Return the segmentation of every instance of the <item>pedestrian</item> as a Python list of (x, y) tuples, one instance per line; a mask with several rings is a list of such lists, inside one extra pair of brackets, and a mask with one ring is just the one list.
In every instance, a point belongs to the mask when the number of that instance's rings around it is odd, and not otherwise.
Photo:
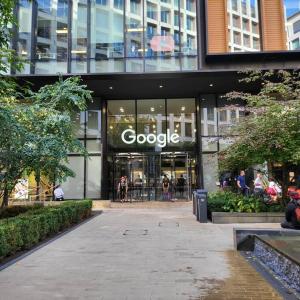
[(61, 185), (57, 185), (54, 190), (54, 196), (56, 201), (63, 201), (64, 199), (64, 193), (62, 188)]
[(128, 187), (127, 181), (125, 176), (121, 176), (118, 186), (118, 194), (119, 192), (121, 202), (123, 203), (127, 197), (127, 193)]
[(243, 196), (248, 196), (249, 192), (249, 187), (246, 185), (245, 172), (246, 171), (242, 170), (241, 169), (240, 174), (237, 179), (237, 185), (240, 192)]
[(184, 194), (185, 181), (185, 177), (184, 179), (183, 174), (181, 174), (177, 181), (177, 185), (179, 193), (180, 193), (180, 197), (183, 198)]
[(262, 175), (259, 171), (256, 176), (256, 178), (254, 182), (254, 195), (259, 197), (263, 197), (264, 191), (264, 186), (262, 178)]
[(170, 185), (169, 180), (166, 174), (165, 174), (162, 181), (163, 196), (163, 200), (168, 200), (169, 188)]
[(285, 220), (281, 225), (282, 228), (293, 229), (300, 229), (300, 196), (298, 193), (294, 192), (290, 192), (289, 194), (290, 198), (290, 202), (288, 204), (286, 208), (285, 215)]

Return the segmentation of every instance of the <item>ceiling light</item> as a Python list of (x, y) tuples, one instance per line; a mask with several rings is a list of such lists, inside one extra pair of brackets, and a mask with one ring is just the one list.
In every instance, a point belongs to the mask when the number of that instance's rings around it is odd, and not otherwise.
[(179, 124), (176, 124), (176, 128), (179, 128)]
[(113, 88), (113, 86), (110, 86), (109, 89), (112, 90)]
[(159, 88), (163, 88), (163, 85), (160, 85)]
[(212, 87), (213, 87), (213, 83), (210, 83), (209, 86)]
[(152, 106), (150, 109), (151, 112), (154, 112), (155, 110), (154, 106), (153, 108)]
[(108, 127), (112, 130), (113, 128), (113, 126)]
[(176, 133), (179, 131), (176, 129), (173, 131)]
[(72, 50), (71, 53), (74, 54), (85, 54), (88, 52), (85, 50)]
[(185, 106), (182, 106), (181, 109), (181, 111), (185, 111)]
[(155, 124), (151, 127), (156, 128), (156, 125)]
[(156, 130), (154, 130), (153, 133), (156, 133)]
[(134, 127), (131, 125), (127, 126), (131, 129)]
[(123, 113), (124, 113), (124, 108), (122, 107), (120, 107), (120, 112)]
[(144, 28), (142, 27), (138, 28), (129, 28), (128, 27), (127, 32), (143, 32), (144, 30)]
[(63, 29), (57, 29), (56, 32), (58, 34), (67, 34), (68, 32), (69, 31), (65, 28)]

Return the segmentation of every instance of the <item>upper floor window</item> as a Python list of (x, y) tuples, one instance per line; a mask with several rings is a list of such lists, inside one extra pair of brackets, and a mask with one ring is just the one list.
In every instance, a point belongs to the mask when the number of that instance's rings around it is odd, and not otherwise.
[(168, 23), (169, 21), (169, 11), (165, 10), (162, 10), (161, 13), (161, 21), (165, 23)]
[(38, 8), (39, 10), (49, 13), (51, 12), (51, 0), (37, 0)]
[(123, 10), (123, 0), (114, 0), (114, 8), (116, 8), (122, 10)]
[(106, 6), (107, 4), (107, 0), (96, 0), (96, 4), (102, 5)]

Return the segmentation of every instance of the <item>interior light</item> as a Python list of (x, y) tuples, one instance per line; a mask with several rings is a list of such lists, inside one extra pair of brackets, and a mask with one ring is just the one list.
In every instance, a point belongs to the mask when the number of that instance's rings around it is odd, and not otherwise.
[(131, 125), (127, 126), (131, 129), (134, 127)]
[(163, 88), (163, 85), (160, 85), (159, 88)]
[(63, 28), (65, 29), (57, 29), (56, 32), (58, 34), (67, 34), (68, 32), (67, 28)]
[(124, 108), (122, 107), (120, 107), (120, 112), (123, 113), (124, 113)]
[(71, 53), (74, 54), (85, 54), (88, 52), (85, 50), (72, 50)]
[(181, 109), (181, 111), (185, 111), (185, 106), (182, 106)]
[(142, 27), (138, 27), (140, 28), (129, 28), (128, 27), (127, 32), (143, 32), (144, 30), (144, 28)]
[(113, 128), (113, 126), (108, 127), (112, 130)]
[(156, 108), (152, 107), (150, 108), (151, 112), (154, 112), (156, 110), (154, 109)]
[(113, 86), (110, 86), (109, 89), (112, 90), (113, 88)]
[(176, 124), (176, 128), (179, 128), (179, 124)]
[(156, 130), (154, 130), (153, 133), (156, 133)]
[(173, 131), (176, 133), (179, 131), (176, 129)]
[(209, 86), (212, 87), (213, 87), (213, 83), (210, 83)]
[(151, 127), (156, 128), (156, 125), (155, 124)]

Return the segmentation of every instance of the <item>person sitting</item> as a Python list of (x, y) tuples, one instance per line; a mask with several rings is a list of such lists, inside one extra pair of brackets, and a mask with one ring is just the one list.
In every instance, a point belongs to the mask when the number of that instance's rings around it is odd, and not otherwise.
[(57, 185), (54, 190), (54, 194), (56, 202), (57, 201), (63, 201), (64, 199), (64, 193), (60, 185)]
[(289, 194), (290, 198), (291, 199), (286, 208), (285, 215), (285, 220), (281, 225), (282, 228), (293, 229), (300, 229), (300, 223), (298, 214), (297, 209), (300, 209), (300, 196), (299, 194), (294, 192), (290, 192)]

